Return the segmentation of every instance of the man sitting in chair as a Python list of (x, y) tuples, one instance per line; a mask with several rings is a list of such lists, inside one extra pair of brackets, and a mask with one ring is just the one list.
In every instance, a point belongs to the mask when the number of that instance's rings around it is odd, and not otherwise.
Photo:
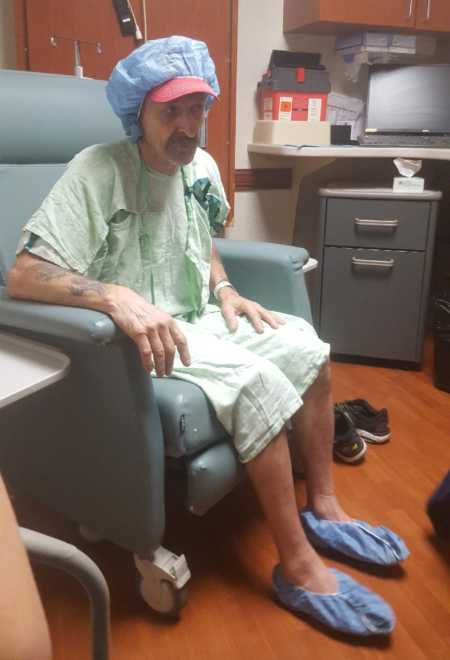
[[(24, 228), (15, 264), (10, 273), (7, 291), (14, 297), (94, 309), (107, 313), (136, 344), (144, 368), (160, 377), (172, 375), (199, 385), (213, 405), (218, 418), (232, 439), (257, 493), (281, 559), (273, 574), (273, 586), (279, 600), (294, 613), (309, 615), (333, 629), (360, 635), (387, 634), (394, 628), (394, 614), (381, 598), (344, 574), (326, 566), (315, 549), (333, 549), (351, 558), (382, 565), (394, 564), (409, 555), (404, 543), (391, 531), (351, 519), (339, 506), (331, 475), (334, 426), (328, 358), (330, 347), (319, 339), (311, 325), (299, 318), (270, 312), (257, 303), (242, 297), (229, 281), (210, 235), (224, 224), (229, 208), (215, 161), (197, 145), (203, 121), (219, 90), (214, 66), (205, 44), (181, 36), (149, 41), (115, 66), (107, 86), (107, 97), (127, 132), (128, 141), (86, 148), (72, 160), (59, 181)], [(307, 489), (307, 507), (298, 514), (286, 430), (288, 424), (302, 456)], [(212, 292), (217, 303), (208, 303)]]

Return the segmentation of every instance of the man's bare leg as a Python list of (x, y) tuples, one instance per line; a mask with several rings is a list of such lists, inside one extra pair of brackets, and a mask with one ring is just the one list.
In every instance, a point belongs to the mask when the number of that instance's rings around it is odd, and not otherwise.
[(338, 502), (335, 494), (332, 473), (332, 450), (334, 434), (334, 420), (329, 365), (327, 362), (321, 369), (317, 378), (303, 397), (304, 405), (292, 418), (292, 428), (293, 440), (299, 448), (301, 461), (305, 476), (307, 493), (307, 504), (318, 516), (331, 520), (350, 520), (349, 516), (343, 511)]
[(327, 568), (310, 544), (305, 535), (299, 517), (286, 432), (282, 430), (263, 451), (247, 464), (247, 470), (257, 494), (270, 528), (277, 547), (284, 576), (289, 582), (318, 593), (334, 593), (337, 588), (336, 578)]

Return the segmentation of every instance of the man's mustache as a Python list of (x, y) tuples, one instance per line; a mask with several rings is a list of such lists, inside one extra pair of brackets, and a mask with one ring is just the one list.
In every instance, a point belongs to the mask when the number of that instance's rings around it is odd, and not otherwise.
[(168, 145), (191, 146), (197, 146), (198, 142), (198, 136), (192, 138), (184, 134), (177, 133), (171, 136), (168, 141)]

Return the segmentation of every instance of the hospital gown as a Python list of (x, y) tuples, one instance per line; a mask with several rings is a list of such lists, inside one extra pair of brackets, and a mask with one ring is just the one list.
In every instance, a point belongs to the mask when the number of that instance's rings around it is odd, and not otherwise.
[(187, 340), (192, 360), (190, 366), (184, 366), (177, 354), (172, 376), (198, 384), (211, 402), (220, 421), (232, 438), (241, 461), (246, 463), (261, 452), (303, 404), (302, 396), (316, 378), (321, 367), (329, 357), (329, 346), (318, 338), (312, 326), (302, 319), (284, 314), (287, 323), (275, 330), (266, 324), (263, 334), (257, 333), (246, 318), (239, 317), (238, 331), (231, 333), (227, 328), (218, 306), (210, 303), (209, 281), (212, 235), (225, 221), (229, 208), (216, 164), (209, 154), (199, 148), (192, 162), (171, 176), (149, 169), (141, 159), (137, 145), (125, 141), (113, 144), (88, 147), (74, 158), (45, 200), (24, 227), (18, 251), (26, 250), (62, 267), (100, 281), (127, 286), (174, 317)]

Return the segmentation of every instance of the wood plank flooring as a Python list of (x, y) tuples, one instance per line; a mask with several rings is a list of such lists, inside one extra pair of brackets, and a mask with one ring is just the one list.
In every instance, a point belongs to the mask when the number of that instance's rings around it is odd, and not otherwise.
[[(175, 502), (171, 503), (166, 545), (176, 552), (185, 552), (192, 572), (188, 603), (179, 622), (168, 621), (148, 611), (138, 595), (132, 558), (128, 553), (106, 542), (90, 546), (80, 540), (73, 526), (25, 501), (15, 502), (21, 523), (75, 543), (94, 559), (106, 575), (112, 598), (112, 660), (323, 660), (450, 660), (450, 544), (436, 540), (425, 512), (425, 501), (450, 467), (450, 395), (432, 387), (431, 347), (428, 343), (424, 370), (417, 372), (333, 362), (333, 400), (364, 397), (377, 407), (387, 406), (391, 417), (392, 441), (382, 446), (369, 445), (366, 461), (360, 466), (335, 465), (335, 477), (341, 501), (351, 515), (391, 526), (405, 539), (412, 553), (403, 568), (362, 570), (361, 566), (346, 566), (333, 559), (326, 562), (341, 568), (383, 596), (393, 606), (399, 623), (389, 640), (357, 640), (326, 633), (322, 628), (302, 621), (280, 607), (271, 598), (270, 573), (277, 555), (248, 482), (201, 519), (192, 518)], [(87, 601), (81, 589), (70, 579), (50, 569), (37, 568), (36, 575), (51, 629), (55, 660), (82, 660), (89, 658), (89, 617)], [(304, 483), (297, 481), (299, 503), (303, 499)]]

